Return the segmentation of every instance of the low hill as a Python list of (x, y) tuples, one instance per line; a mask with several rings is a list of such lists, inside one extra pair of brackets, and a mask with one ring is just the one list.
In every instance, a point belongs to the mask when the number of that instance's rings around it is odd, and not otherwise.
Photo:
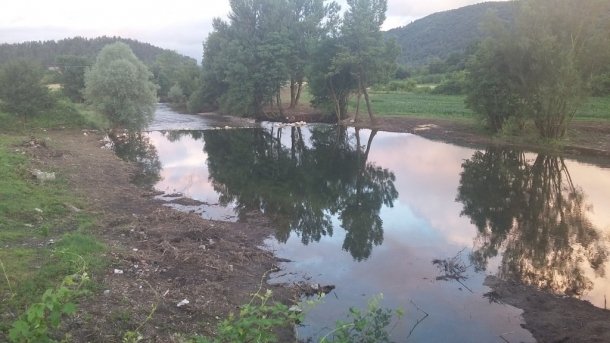
[(51, 66), (55, 65), (57, 56), (68, 55), (80, 56), (93, 59), (105, 45), (119, 41), (125, 43), (130, 46), (136, 56), (147, 65), (152, 65), (159, 54), (170, 52), (180, 56), (187, 60), (195, 61), (194, 59), (180, 55), (170, 50), (160, 48), (147, 43), (143, 43), (135, 40), (118, 37), (110, 37), (104, 36), (91, 39), (80, 37), (69, 38), (56, 41), (34, 41), (11, 44), (0, 44), (0, 64), (15, 58), (26, 58), (41, 62), (44, 66)]
[(468, 6), (453, 10), (436, 13), (415, 21), (403, 27), (393, 29), (386, 32), (386, 37), (394, 38), (402, 50), (402, 54), (398, 57), (398, 62), (410, 66), (421, 66), (436, 58), (445, 59), (451, 54), (457, 52), (463, 52), (471, 45), (483, 39), (485, 35), (482, 26), (488, 16), (494, 13), (501, 21), (513, 22), (517, 7), (513, 1), (504, 1), (502, 2), (487, 2)]

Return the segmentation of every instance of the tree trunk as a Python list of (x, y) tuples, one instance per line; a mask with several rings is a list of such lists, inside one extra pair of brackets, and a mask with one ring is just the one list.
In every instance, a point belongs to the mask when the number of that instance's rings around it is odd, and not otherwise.
[(340, 123), (341, 118), (341, 114), (339, 101), (333, 85), (332, 80), (329, 80), (329, 87), (331, 91), (331, 95), (335, 104), (336, 118), (337, 116), (337, 123)]
[(365, 98), (366, 106), (367, 104), (367, 109), (371, 123), (371, 124), (375, 124), (375, 121), (370, 103), (368, 92), (364, 86), (365, 85), (362, 85), (361, 90), (363, 93)]
[(281, 96), (281, 88), (279, 88), (276, 94), (276, 100), (279, 113), (279, 114), (283, 120), (284, 118), (284, 113), (282, 105)]
[(362, 92), (360, 90), (360, 86), (358, 92), (357, 96), (357, 100), (356, 111), (354, 121), (355, 122), (357, 123), (359, 120), (359, 109), (361, 101)]
[(293, 108), (296, 108), (294, 107), (298, 106), (301, 95), (303, 83), (302, 79), (297, 82), (297, 90)]
[(290, 85), (290, 93), (291, 99), (289, 108), (293, 110), (296, 106), (298, 100), (297, 99), (297, 87), (295, 79), (292, 77), (291, 76)]

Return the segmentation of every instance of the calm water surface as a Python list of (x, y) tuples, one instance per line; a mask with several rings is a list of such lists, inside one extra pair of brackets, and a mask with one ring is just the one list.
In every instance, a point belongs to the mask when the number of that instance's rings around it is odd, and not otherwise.
[[(194, 207), (171, 205), (180, 209), (198, 211), (204, 218), (220, 220), (245, 220), (250, 211), (261, 211), (270, 218), (277, 233), (265, 243), (279, 256), (295, 262), (283, 263), (283, 270), (272, 277), (274, 282), (308, 281), (336, 285), (336, 289), (309, 313), (299, 332), (300, 337), (320, 338), (346, 313), (350, 306), (364, 307), (371, 297), (383, 292), (382, 305), (389, 308), (404, 308), (406, 315), (393, 330), (393, 340), (420, 342), (504, 342), (535, 341), (522, 327), (521, 310), (488, 300), (490, 289), (482, 284), (487, 275), (519, 280), (554, 293), (575, 296), (602, 307), (610, 288), (608, 255), (610, 224), (610, 170), (551, 156), (492, 148), (476, 150), (428, 140), (410, 134), (347, 130), (325, 125), (313, 125), (300, 128), (263, 124), (261, 128), (210, 130), (222, 125), (203, 123), (196, 131), (176, 131), (189, 128), (201, 118), (170, 113), (165, 108), (151, 129), (122, 150), (123, 155), (143, 165), (140, 181), (168, 194), (177, 192), (206, 204)], [(449, 278), (434, 260), (448, 261), (465, 269), (459, 274)]]

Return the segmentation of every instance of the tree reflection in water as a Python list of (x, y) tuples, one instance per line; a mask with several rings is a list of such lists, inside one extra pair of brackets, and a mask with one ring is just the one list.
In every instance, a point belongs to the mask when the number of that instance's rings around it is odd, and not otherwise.
[(586, 217), (590, 207), (585, 204), (585, 194), (573, 184), (568, 170), (562, 158), (539, 154), (533, 162), (527, 161), (524, 154), (498, 149), (490, 149), (485, 152), (477, 152), (468, 160), (464, 162), (457, 199), (464, 204), (462, 214), (470, 217), (471, 221), (479, 229), (471, 259), (479, 271), (486, 269), (488, 260), (503, 252), (498, 276), (504, 279), (514, 279), (557, 294), (581, 295), (592, 289), (593, 284), (585, 272), (586, 262), (599, 278), (604, 276), (604, 266), (607, 260), (607, 252), (599, 232)]
[[(223, 205), (234, 204), (239, 217), (243, 220), (250, 211), (260, 211), (270, 218), (277, 230), (276, 237), (280, 242), (286, 242), (294, 230), (304, 244), (320, 241), (323, 236), (333, 236), (333, 216), (337, 217), (346, 233), (342, 248), (349, 252), (355, 260), (366, 260), (371, 254), (373, 247), (383, 242), (383, 227), (379, 212), (383, 205), (391, 207), (398, 194), (394, 185), (395, 177), (392, 172), (368, 162), (368, 156), (375, 134), (371, 133), (365, 146), (361, 141), (359, 130), (350, 134), (346, 129), (327, 126), (311, 128), (307, 140), (301, 128), (295, 127), (247, 130), (203, 131), (210, 180)], [(289, 144), (282, 144), (282, 138), (285, 134), (289, 136)]]
[(138, 132), (130, 132), (123, 134), (116, 134), (112, 133), (108, 135), (112, 143), (112, 147), (118, 157), (126, 161), (135, 163), (138, 171), (132, 181), (139, 186), (148, 188), (152, 188), (161, 178), (160, 173), (162, 166), (155, 147), (151, 144), (149, 139), (144, 133)]

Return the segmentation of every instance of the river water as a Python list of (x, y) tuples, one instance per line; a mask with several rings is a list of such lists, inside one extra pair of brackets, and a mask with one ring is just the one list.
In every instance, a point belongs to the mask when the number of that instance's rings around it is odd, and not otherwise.
[(219, 116), (193, 116), (179, 114), (160, 106), (154, 124), (133, 144), (131, 159), (142, 165), (141, 182), (174, 197), (160, 196), (167, 201), (183, 195), (204, 203), (193, 206), (167, 204), (187, 211), (196, 211), (206, 219), (240, 221), (254, 210), (266, 214), (277, 233), (265, 243), (278, 256), (293, 261), (282, 264), (282, 271), (272, 275), (272, 282), (306, 282), (337, 286), (307, 316), (298, 333), (300, 338), (318, 339), (330, 331), (337, 319), (344, 319), (349, 307), (365, 307), (369, 299), (383, 293), (382, 307), (405, 310), (405, 316), (392, 327), (392, 339), (401, 342), (533, 342), (531, 334), (522, 328), (521, 310), (493, 300), (493, 292), (482, 283), (488, 275), (520, 281), (559, 295), (575, 296), (603, 308), (610, 286), (608, 257), (610, 225), (610, 169), (553, 156), (489, 147), (474, 149), (428, 140), (412, 134), (343, 129), (329, 125), (285, 126), (266, 122), (251, 128), (231, 128), (231, 121)]

